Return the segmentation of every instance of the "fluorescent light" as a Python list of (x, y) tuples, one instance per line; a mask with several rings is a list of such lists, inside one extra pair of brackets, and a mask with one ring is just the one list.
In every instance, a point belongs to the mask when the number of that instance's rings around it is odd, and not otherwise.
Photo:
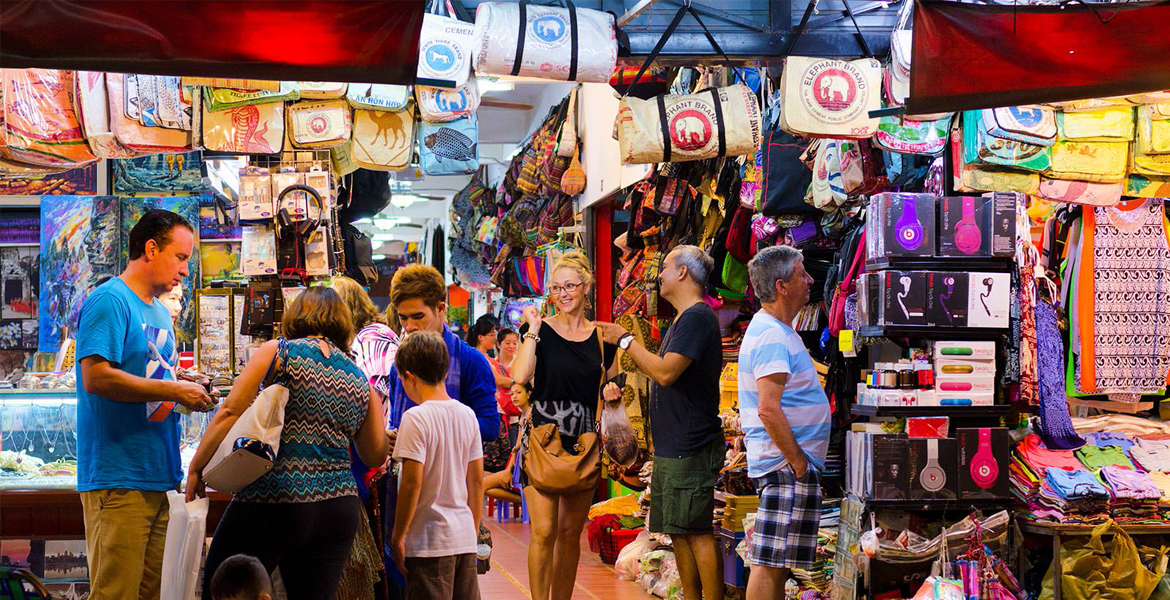
[(356, 225), (359, 224), (371, 224), (372, 220), (369, 218), (362, 218), (352, 222)]
[(373, 260), (377, 261), (386, 259), (386, 255), (384, 254), (374, 254), (371, 256), (372, 260)]
[(515, 86), (513, 82), (503, 81), (493, 78), (477, 77), (477, 82), (480, 93), (501, 92), (505, 92), (514, 90)]
[(373, 235), (371, 239), (375, 242), (382, 242), (391, 241), (400, 238), (397, 235), (388, 233), (379, 233)]
[(426, 200), (420, 196), (413, 194), (393, 194), (391, 200), (391, 204), (400, 208), (407, 208), (417, 202)]
[(406, 216), (393, 216), (389, 217), (385, 217), (375, 218), (373, 221), (374, 225), (379, 229), (390, 229), (398, 225), (409, 223), (411, 222), (411, 218)]

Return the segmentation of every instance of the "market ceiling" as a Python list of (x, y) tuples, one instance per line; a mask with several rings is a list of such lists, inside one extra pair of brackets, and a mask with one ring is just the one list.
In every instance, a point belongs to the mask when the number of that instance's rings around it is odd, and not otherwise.
[(31, 67), (133, 73), (280, 80), (308, 80), (403, 84), (414, 83), (424, 0), (297, 0), (167, 0), (148, 2), (137, 0), (5, 0), (0, 3), (0, 65), (7, 67)]

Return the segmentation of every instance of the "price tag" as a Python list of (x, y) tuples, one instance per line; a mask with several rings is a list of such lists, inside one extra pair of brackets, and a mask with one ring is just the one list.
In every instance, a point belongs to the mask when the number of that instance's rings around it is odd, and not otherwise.
[(838, 347), (841, 353), (846, 357), (856, 357), (853, 340), (854, 336), (854, 331), (850, 329), (844, 329), (839, 332), (838, 343)]

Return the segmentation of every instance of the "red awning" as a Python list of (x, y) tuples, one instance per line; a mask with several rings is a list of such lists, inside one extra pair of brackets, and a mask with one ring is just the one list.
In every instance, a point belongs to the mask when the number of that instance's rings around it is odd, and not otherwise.
[(1125, 95), (1170, 89), (1170, 0), (1086, 5), (1077, 3), (1049, 6), (1008, 6), (920, 0), (915, 7), (910, 96), (906, 103), (908, 114), (920, 114)]
[(0, 3), (0, 66), (7, 68), (35, 67), (149, 74), (280, 80), (333, 81), (406, 84), (414, 82), (424, 4), (423, 0), (161, 0), (5, 0)]

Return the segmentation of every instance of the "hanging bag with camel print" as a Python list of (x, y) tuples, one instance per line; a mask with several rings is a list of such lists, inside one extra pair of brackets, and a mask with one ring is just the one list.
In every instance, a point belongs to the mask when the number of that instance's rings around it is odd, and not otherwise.
[(792, 38), (787, 51), (780, 88), (781, 102), (781, 128), (793, 134), (808, 137), (848, 138), (859, 139), (872, 137), (878, 130), (881, 119), (870, 117), (870, 112), (881, 109), (882, 83), (881, 66), (863, 37), (847, 0), (844, 0), (845, 11), (857, 30), (857, 37), (865, 58), (849, 61), (789, 55), (805, 29), (817, 0), (811, 0)]
[(406, 169), (410, 164), (414, 149), (416, 123), (411, 111), (383, 111), (356, 109), (354, 113), (351, 159), (358, 166), (366, 169), (384, 171)]
[[(713, 87), (688, 95), (661, 95), (646, 101), (629, 95), (634, 84), (630, 84), (620, 102), (615, 127), (620, 148), (622, 164), (693, 161), (717, 157), (754, 154), (761, 142), (761, 119), (758, 99), (749, 87), (740, 84), (723, 87)], [(710, 44), (730, 66), (730, 61), (695, 11), (688, 4), (680, 8), (633, 81), (638, 82), (688, 12), (701, 25)]]

